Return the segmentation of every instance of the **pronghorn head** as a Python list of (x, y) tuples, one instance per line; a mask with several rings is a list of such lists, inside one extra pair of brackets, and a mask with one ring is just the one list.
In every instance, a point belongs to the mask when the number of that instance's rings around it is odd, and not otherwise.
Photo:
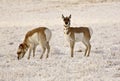
[(25, 43), (23, 43), (19, 45), (17, 52), (18, 58), (17, 56), (18, 60), (24, 57), (24, 56), (28, 49), (28, 45)]
[(71, 24), (70, 22), (71, 16), (71, 13), (68, 18), (67, 15), (65, 18), (63, 14), (62, 13), (62, 18), (64, 22), (65, 26), (64, 24), (65, 27), (70, 27), (70, 23)]

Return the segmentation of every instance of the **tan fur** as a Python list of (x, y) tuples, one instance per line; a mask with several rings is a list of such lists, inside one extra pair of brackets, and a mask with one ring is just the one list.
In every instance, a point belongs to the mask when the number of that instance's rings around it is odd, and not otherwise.
[[(73, 57), (73, 52), (75, 43), (77, 39), (78, 37), (80, 39), (80, 37), (75, 36), (77, 35), (75, 34), (81, 35), (81, 36), (81, 40), (78, 41), (82, 41), (86, 47), (85, 54), (85, 56), (89, 56), (91, 48), (90, 42), (91, 36), (90, 32), (91, 33), (92, 33), (88, 27), (70, 27), (70, 22), (71, 14), (69, 17), (65, 17), (62, 15), (63, 20), (65, 25), (64, 26), (64, 34), (69, 38), (68, 41), (70, 43), (71, 53), (71, 57)], [(83, 37), (82, 39), (82, 35), (83, 33)]]
[(44, 35), (42, 36), (44, 40), (46, 37), (44, 33), (44, 30), (47, 28), (43, 27), (38, 27), (40, 28), (37, 28), (27, 32), (27, 34), (26, 34), (24, 42), (27, 42), (28, 41), (28, 37), (32, 36), (33, 34), (37, 32), (39, 35)]
[(90, 40), (91, 37), (90, 34), (88, 27), (69, 27), (67, 31), (67, 35), (68, 34), (70, 33), (74, 35), (76, 33), (83, 33), (86, 38)]
[[(50, 50), (49, 41), (51, 37), (51, 32), (48, 28), (44, 27), (38, 27), (40, 28), (36, 28), (30, 31), (29, 30), (25, 36), (25, 38), (22, 44), (20, 44), (17, 52), (18, 56), (18, 60), (19, 59), (23, 58), (27, 50), (29, 49), (29, 53), (28, 58), (29, 60), (30, 58), (31, 51), (33, 51), (33, 58), (35, 55), (35, 50), (38, 44), (40, 44), (43, 50), (42, 54), (40, 58), (42, 58), (44, 53), (45, 53), (46, 48), (47, 50), (47, 54), (46, 58), (48, 58), (48, 54)], [(46, 32), (49, 34), (44, 33)], [(48, 37), (50, 38), (47, 38)]]

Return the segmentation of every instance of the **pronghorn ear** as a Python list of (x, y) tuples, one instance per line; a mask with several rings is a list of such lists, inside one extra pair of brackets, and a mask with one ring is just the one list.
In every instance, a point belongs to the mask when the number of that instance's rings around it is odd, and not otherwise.
[(69, 18), (71, 18), (71, 14), (70, 13)]
[(64, 15), (62, 13), (62, 19), (64, 19)]
[(24, 49), (26, 47), (30, 47), (25, 43), (23, 43), (19, 45), (19, 48), (23, 49), (22, 48)]
[(28, 48), (29, 47), (25, 42), (25, 46)]

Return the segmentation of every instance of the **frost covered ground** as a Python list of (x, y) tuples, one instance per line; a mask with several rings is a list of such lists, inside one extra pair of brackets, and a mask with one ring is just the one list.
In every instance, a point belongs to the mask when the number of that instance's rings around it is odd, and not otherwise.
[[(45, 0), (46, 1), (39, 0), (41, 1), (35, 0), (36, 1), (28, 0), (25, 1), (21, 0), (22, 1), (16, 0), (4, 0), (0, 1), (0, 81), (120, 81), (120, 2), (95, 3), (84, 3), (86, 4), (77, 3), (73, 1), (64, 3), (56, 0), (49, 1)], [(33, 59), (32, 55), (30, 60), (27, 60), (28, 53), (26, 54), (24, 58), (18, 61), (16, 52), (19, 44), (23, 41), (25, 33), (29, 30), (40, 26), (45, 26), (51, 29), (53, 34), (50, 44), (51, 46), (51, 51), (48, 59), (43, 58), (43, 60), (39, 59), (41, 51), (40, 47), (38, 47), (36, 51), (36, 55)], [(76, 43), (74, 55), (74, 58), (71, 58), (70, 55), (69, 47), (64, 45), (63, 24), (61, 16), (63, 14), (66, 16), (70, 14), (72, 15), (71, 25), (74, 26), (90, 26), (93, 30), (93, 35), (91, 41), (91, 42), (92, 47), (90, 57), (84, 57), (84, 53), (85, 48), (83, 44), (81, 43)], [(84, 50), (83, 51), (83, 52), (75, 52), (80, 49)]]

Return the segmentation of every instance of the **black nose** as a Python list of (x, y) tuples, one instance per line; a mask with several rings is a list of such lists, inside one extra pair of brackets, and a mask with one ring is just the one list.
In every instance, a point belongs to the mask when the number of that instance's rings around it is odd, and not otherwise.
[(16, 58), (19, 60), (19, 57)]
[(65, 24), (68, 24), (68, 22), (65, 22)]

